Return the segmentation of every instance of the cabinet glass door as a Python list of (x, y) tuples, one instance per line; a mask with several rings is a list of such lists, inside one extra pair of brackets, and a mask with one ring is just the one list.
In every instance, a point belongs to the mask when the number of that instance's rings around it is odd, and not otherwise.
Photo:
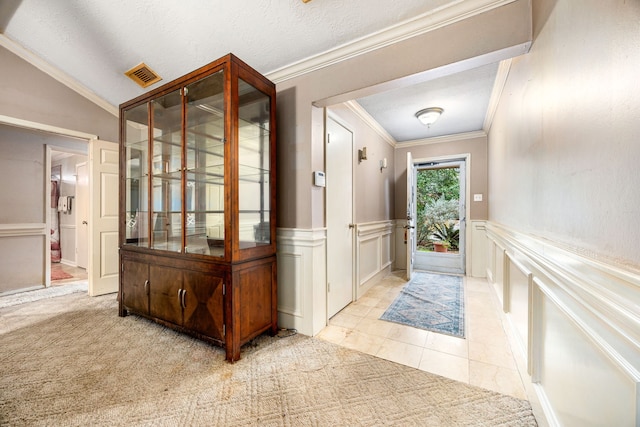
[(149, 146), (148, 139), (148, 111), (146, 103), (124, 111), (125, 135), (124, 147), (125, 151), (125, 168), (124, 172), (125, 186), (125, 240), (124, 244), (136, 246), (148, 247), (149, 243), (148, 226), (148, 155)]
[(240, 78), (238, 85), (238, 112), (239, 116), (238, 131), (239, 187), (238, 193), (239, 205), (239, 243), (241, 249), (271, 244), (271, 240), (269, 219), (270, 215), (270, 114), (270, 97)]
[(152, 113), (153, 135), (151, 159), (151, 198), (152, 210), (151, 214), (152, 242), (153, 249), (181, 252), (182, 248), (182, 153), (182, 134), (181, 130), (182, 118), (181, 94), (179, 90), (170, 93), (151, 101), (150, 106)]
[(225, 224), (224, 220), (225, 198), (225, 178), (224, 173), (225, 153), (224, 98), (224, 79), (223, 70), (188, 86), (186, 90), (186, 105), (185, 146), (186, 168), (185, 199), (185, 222), (186, 244), (185, 252), (206, 254), (214, 256), (224, 257)]

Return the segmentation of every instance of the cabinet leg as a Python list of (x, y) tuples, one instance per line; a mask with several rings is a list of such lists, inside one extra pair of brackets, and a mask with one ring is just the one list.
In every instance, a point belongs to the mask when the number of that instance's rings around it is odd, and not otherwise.
[(234, 346), (227, 346), (226, 349), (226, 360), (229, 362), (234, 362), (239, 360), (240, 358), (240, 350), (239, 346), (232, 345)]
[(269, 331), (270, 335), (272, 337), (277, 335), (279, 331), (278, 327), (277, 322), (273, 322)]

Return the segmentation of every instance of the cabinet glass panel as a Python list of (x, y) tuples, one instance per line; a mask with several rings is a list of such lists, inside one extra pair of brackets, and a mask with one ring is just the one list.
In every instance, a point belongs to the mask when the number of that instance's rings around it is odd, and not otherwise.
[(220, 71), (187, 87), (186, 104), (187, 114), (185, 131), (186, 143), (185, 227), (186, 239), (185, 252), (224, 257), (225, 224), (224, 219), (225, 182), (224, 171), (225, 150), (224, 131), (224, 73)]
[(181, 215), (182, 183), (182, 167), (181, 98), (180, 91), (175, 91), (151, 101), (151, 105), (153, 121), (153, 137), (151, 159), (152, 192), (151, 196), (152, 204), (152, 248), (176, 252), (182, 252), (182, 228)]
[(270, 136), (270, 98), (266, 95), (248, 83), (240, 79), (239, 84), (238, 112), (239, 116), (238, 142), (239, 156), (239, 226), (240, 248), (247, 248), (270, 244), (271, 240), (269, 223), (270, 213), (270, 154), (269, 150)]
[(146, 103), (124, 112), (125, 124), (125, 169), (124, 173), (125, 183), (125, 244), (129, 245), (147, 247), (149, 243), (148, 212), (148, 152), (149, 148), (148, 135), (148, 109)]

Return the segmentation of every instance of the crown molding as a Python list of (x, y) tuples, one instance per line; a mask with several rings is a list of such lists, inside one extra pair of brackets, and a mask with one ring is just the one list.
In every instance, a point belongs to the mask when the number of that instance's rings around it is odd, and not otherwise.
[(482, 128), (484, 132), (488, 134), (500, 100), (503, 91), (505, 86), (511, 65), (512, 59), (508, 58), (509, 59), (502, 60), (499, 64), (494, 84), (487, 109), (485, 119)]
[(119, 109), (111, 104), (59, 69), (53, 66), (5, 35), (0, 32), (0, 45), (40, 70), (85, 98), (117, 117), (119, 116)]
[(357, 101), (353, 100), (344, 103), (344, 105), (361, 119), (368, 126), (388, 143), (391, 147), (396, 148), (397, 141), (374, 119)]
[(405, 142), (398, 143), (395, 148), (402, 148), (426, 145), (441, 143), (453, 142), (484, 137), (486, 138), (487, 134), (483, 130), (479, 131), (476, 131), (454, 134), (436, 137), (422, 139)]
[(435, 30), (469, 18), (516, 1), (517, 0), (458, 0), (454, 2), (420, 15), (416, 17), (336, 47), (324, 52), (293, 63), (267, 73), (266, 77), (277, 84), (358, 56)]

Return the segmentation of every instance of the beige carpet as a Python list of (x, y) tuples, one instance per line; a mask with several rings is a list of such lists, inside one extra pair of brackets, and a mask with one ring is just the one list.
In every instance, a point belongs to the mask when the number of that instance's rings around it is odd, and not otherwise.
[(530, 426), (536, 423), (528, 402), (454, 381), (300, 335), (284, 338), (261, 337), (243, 348), (241, 360), (233, 365), (224, 362), (224, 351), (134, 316), (118, 318), (115, 295), (95, 298), (76, 293), (8, 307), (0, 309), (0, 425), (108, 426), (123, 425), (186, 426), (440, 426), (474, 425), (489, 426)]

